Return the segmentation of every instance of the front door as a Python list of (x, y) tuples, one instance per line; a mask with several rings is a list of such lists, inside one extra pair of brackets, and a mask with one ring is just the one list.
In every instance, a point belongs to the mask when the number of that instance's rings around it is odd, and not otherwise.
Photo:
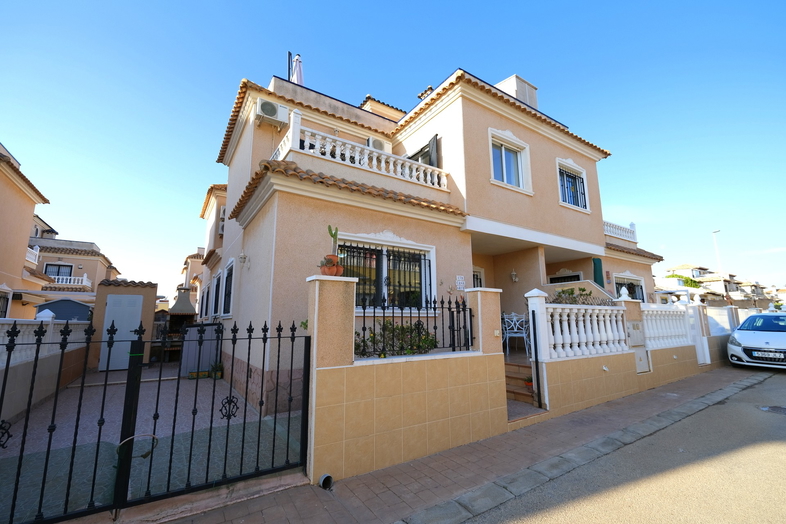
[(102, 342), (100, 355), (99, 370), (102, 371), (128, 369), (129, 354), (132, 340), (137, 338), (133, 331), (138, 328), (141, 321), (143, 295), (122, 295), (108, 294), (102, 334), (102, 340), (108, 338), (106, 334), (113, 321), (117, 332), (114, 338), (115, 341), (110, 353), (106, 342)]

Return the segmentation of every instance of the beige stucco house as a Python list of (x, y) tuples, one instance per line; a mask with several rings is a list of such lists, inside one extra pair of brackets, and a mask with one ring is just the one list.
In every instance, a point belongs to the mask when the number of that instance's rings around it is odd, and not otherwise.
[(50, 283), (51, 279), (36, 269), (40, 253), (28, 247), (28, 238), (33, 222), (35, 206), (50, 202), (21, 171), (20, 164), (1, 143), (0, 146), (0, 223), (4, 224), (0, 237), (0, 318), (33, 318), (35, 314), (34, 301), (25, 291), (40, 290), (42, 286)]
[[(200, 287), (200, 318), (244, 322), (254, 319), (305, 319), (306, 277), (316, 273), (319, 260), (332, 249), (326, 226), (339, 227), (338, 242), (346, 276), (364, 274), (357, 291), (358, 300), (390, 302), (460, 296), (467, 287), (501, 288), (502, 311), (525, 312), (524, 294), (536, 287), (552, 293), (575, 282), (599, 297), (615, 298), (624, 285), (632, 296), (646, 302), (654, 301), (651, 265), (662, 258), (638, 247), (635, 228), (604, 222), (596, 164), (611, 153), (578, 136), (538, 108), (536, 87), (515, 75), (493, 86), (460, 69), (435, 89), (421, 93), (422, 100), (408, 113), (368, 97), (357, 107), (274, 76), (267, 88), (242, 80), (217, 161), (228, 166), (227, 184), (210, 186), (200, 215), (207, 220), (206, 254)], [(373, 272), (357, 271), (378, 256), (384, 258), (389, 268)], [(402, 267), (406, 258), (407, 272), (393, 270), (392, 264)]]

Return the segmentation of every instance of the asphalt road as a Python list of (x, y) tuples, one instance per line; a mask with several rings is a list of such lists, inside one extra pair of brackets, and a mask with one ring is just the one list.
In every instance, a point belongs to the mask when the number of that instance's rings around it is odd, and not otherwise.
[(786, 523), (786, 371), (780, 371), (770, 378), (698, 413), (542, 485), (467, 522), (478, 524), (507, 523), (714, 523)]

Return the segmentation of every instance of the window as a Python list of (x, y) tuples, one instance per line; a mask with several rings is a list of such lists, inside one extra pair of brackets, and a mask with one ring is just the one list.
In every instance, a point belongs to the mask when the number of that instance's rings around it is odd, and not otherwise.
[(232, 286), (233, 278), (234, 264), (230, 263), (227, 267), (225, 272), (224, 287), (223, 315), (229, 315), (231, 312)]
[(356, 288), (356, 305), (407, 307), (423, 307), (429, 299), (433, 298), (431, 286), (431, 262), (426, 251), (396, 247), (369, 245), (354, 245), (345, 243), (339, 246), (340, 263), (344, 268), (343, 276), (359, 278)]
[(209, 285), (204, 288), (202, 299), (203, 298), (202, 302), (200, 306), (200, 316), (204, 318), (205, 317), (209, 316), (210, 310), (210, 289)]
[(484, 280), (485, 272), (483, 268), (477, 267), (473, 267), (473, 288), (482, 288)]
[(643, 279), (634, 276), (626, 273), (624, 277), (616, 274), (614, 276), (615, 294), (618, 298), (622, 289), (624, 286), (627, 290), (630, 298), (644, 302), (646, 302), (644, 294)]
[(68, 277), (72, 276), (72, 265), (50, 264), (45, 264), (45, 272), (47, 276), (54, 277)]
[(213, 278), (214, 294), (212, 312), (213, 315), (217, 315), (220, 313), (221, 295), (221, 274), (219, 273)]
[(570, 159), (557, 159), (558, 174), (559, 180), (560, 201), (565, 204), (589, 211), (589, 209), (586, 192), (586, 174), (584, 170)]
[(438, 161), (438, 150), (437, 135), (434, 135), (429, 142), (429, 143), (408, 157), (410, 159), (430, 166), (439, 168)]
[(553, 284), (582, 281), (580, 272), (575, 274), (556, 276), (548, 276), (549, 284)]
[(532, 188), (529, 172), (529, 146), (517, 138), (509, 131), (502, 131), (490, 129), (492, 176), (492, 180), (496, 182), (531, 192)]
[(9, 295), (6, 293), (0, 293), (0, 318), (6, 318), (8, 313), (9, 299)]

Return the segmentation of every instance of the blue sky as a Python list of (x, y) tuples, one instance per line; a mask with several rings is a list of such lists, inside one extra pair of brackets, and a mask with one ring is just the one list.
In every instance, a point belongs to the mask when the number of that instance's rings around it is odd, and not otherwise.
[(639, 246), (667, 259), (653, 268), (657, 276), (673, 265), (689, 262), (717, 269), (712, 233), (716, 229), (722, 270), (769, 285), (786, 286), (786, 236), (782, 232), (784, 221), (786, 118), (786, 39), (782, 27), (786, 4), (778, 1), (706, 2), (502, 2), (461, 7), (456, 2), (404, 2), (312, 2), (8, 2), (3, 9), (4, 22), (0, 37), (0, 140), (22, 164), (22, 170), (53, 203), (37, 207), (37, 213), (59, 231), (59, 238), (94, 241), (128, 279), (157, 281), (160, 294), (174, 295), (184, 258), (204, 243), (204, 222), (198, 217), (208, 184), (226, 182), (226, 167), (215, 162), (240, 79), (245, 77), (266, 86), (272, 75), (286, 76), (286, 51), (302, 54), (306, 86), (355, 105), (367, 94), (408, 111), (419, 101), (415, 96), (430, 84), (435, 86), (460, 67), (493, 84), (515, 73), (538, 86), (539, 108), (584, 138), (612, 152), (611, 157), (599, 163), (604, 219), (621, 224), (637, 223)]

